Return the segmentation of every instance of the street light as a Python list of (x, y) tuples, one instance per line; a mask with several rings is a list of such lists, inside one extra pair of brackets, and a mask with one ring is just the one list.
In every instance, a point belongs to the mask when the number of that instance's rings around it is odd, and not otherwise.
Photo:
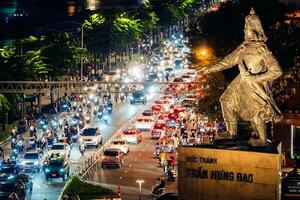
[(136, 181), (139, 185), (139, 200), (143, 199), (141, 197), (141, 195), (142, 183), (144, 183), (144, 180), (136, 180)]
[[(81, 47), (83, 50), (84, 44), (83, 38), (84, 36), (83, 27), (81, 23), (72, 21), (67, 21), (67, 22), (75, 24), (80, 25), (81, 33)], [(80, 62), (80, 78), (82, 81), (83, 73), (83, 59), (81, 55)]]

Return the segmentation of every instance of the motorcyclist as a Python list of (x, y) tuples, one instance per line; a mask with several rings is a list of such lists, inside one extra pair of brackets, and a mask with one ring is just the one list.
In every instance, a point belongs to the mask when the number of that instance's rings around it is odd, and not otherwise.
[(18, 195), (14, 192), (10, 194), (8, 198), (10, 200), (19, 200), (19, 199)]
[(16, 190), (16, 192), (19, 198), (21, 199), (25, 199), (26, 193), (25, 189), (25, 185), (22, 180), (19, 179), (16, 184), (15, 186)]
[(165, 182), (163, 178), (158, 178), (157, 183), (153, 188), (153, 189), (152, 193), (155, 194), (157, 194), (159, 190), (165, 188)]

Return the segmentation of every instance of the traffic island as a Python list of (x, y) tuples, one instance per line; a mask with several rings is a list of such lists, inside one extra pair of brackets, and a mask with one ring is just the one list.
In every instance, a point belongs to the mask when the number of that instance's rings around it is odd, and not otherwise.
[(81, 180), (78, 176), (73, 176), (64, 191), (62, 196), (64, 197), (61, 199), (70, 199), (73, 197), (78, 196), (81, 200), (88, 199), (103, 199), (116, 198), (117, 194), (111, 190), (100, 186), (101, 185), (95, 185)]

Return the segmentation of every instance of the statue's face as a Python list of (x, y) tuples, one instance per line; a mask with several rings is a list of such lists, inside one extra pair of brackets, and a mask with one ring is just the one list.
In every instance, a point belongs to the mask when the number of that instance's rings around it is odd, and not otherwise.
[(245, 23), (244, 32), (244, 38), (246, 41), (249, 40), (253, 40), (255, 37), (254, 33), (253, 32), (253, 31), (249, 25), (249, 22), (246, 21)]

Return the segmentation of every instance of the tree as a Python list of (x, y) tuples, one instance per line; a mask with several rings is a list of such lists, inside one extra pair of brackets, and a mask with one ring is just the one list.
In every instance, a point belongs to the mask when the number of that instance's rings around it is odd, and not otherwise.
[(123, 13), (116, 16), (115, 17), (112, 23), (112, 30), (113, 46), (113, 50), (116, 51), (120, 51), (122, 50), (139, 38), (143, 32), (143, 27), (140, 21), (142, 20), (138, 19), (134, 19), (136, 18), (133, 16), (129, 16), (127, 13)]
[(47, 74), (49, 70), (48, 66), (44, 62), (44, 58), (42, 55), (42, 49), (36, 50), (22, 50), (21, 54), (16, 47), (8, 46), (4, 46), (0, 51), (0, 80), (36, 80), (43, 75)]
[(1, 116), (0, 118), (2, 122), (2, 127), (4, 131), (5, 129), (5, 125), (7, 118), (6, 120), (6, 115), (11, 111), (13, 107), (11, 103), (8, 100), (3, 94), (0, 94), (0, 112)]
[(73, 71), (73, 72), (78, 70), (79, 65), (81, 57), (85, 57), (88, 52), (84, 49), (80, 48), (78, 43), (75, 38), (71, 33), (64, 33), (58, 36), (56, 35), (48, 35), (44, 42), (44, 48), (43, 55), (45, 58), (45, 62), (47, 63), (51, 70), (49, 74), (54, 79), (60, 79), (61, 75), (68, 74)]

